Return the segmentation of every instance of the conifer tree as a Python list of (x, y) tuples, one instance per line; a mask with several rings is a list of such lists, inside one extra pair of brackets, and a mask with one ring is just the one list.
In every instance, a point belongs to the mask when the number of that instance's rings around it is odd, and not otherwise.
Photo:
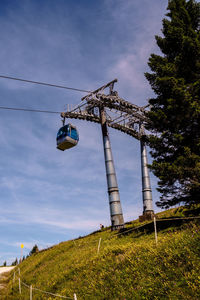
[(169, 0), (167, 8), (168, 12), (163, 20), (162, 36), (156, 36), (156, 42), (161, 51), (161, 55), (151, 54), (148, 64), (152, 72), (144, 73), (156, 96), (149, 100), (150, 110), (148, 113), (149, 120), (145, 127), (152, 132), (147, 141), (151, 149), (151, 154), (153, 158), (153, 162), (150, 166), (153, 172), (158, 178), (158, 190), (161, 194), (160, 201), (156, 204), (164, 209), (179, 203), (190, 204), (199, 202), (200, 198), (200, 3), (193, 0)]
[(15, 266), (18, 265), (18, 259), (16, 257), (16, 259), (11, 265), (11, 266)]
[(39, 252), (39, 249), (37, 245), (35, 244), (29, 254), (30, 256)]

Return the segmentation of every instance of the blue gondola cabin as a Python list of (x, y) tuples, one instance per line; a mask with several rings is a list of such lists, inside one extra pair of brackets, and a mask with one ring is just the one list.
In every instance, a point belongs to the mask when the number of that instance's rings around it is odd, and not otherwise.
[(76, 146), (79, 140), (79, 137), (78, 132), (75, 126), (71, 125), (72, 124), (68, 124), (60, 128), (57, 134), (57, 149), (64, 151), (65, 150), (73, 147)]

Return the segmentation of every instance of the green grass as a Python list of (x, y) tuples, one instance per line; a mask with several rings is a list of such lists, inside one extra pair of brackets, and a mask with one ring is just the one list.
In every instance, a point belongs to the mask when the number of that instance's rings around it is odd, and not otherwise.
[[(97, 232), (83, 238), (72, 241), (63, 242), (46, 251), (42, 251), (28, 258), (19, 265), (21, 273), (21, 280), (27, 284), (42, 290), (72, 298), (75, 292), (78, 299), (110, 299), (114, 300), (151, 299), (200, 299), (200, 226), (199, 221), (191, 221), (193, 222), (178, 225), (169, 223), (165, 228), (158, 228), (158, 246), (155, 245), (155, 239), (152, 224), (147, 224), (147, 227), (119, 235), (107, 228), (101, 232)], [(26, 287), (22, 286), (22, 296), (19, 295), (18, 286), (18, 280), (13, 283), (11, 279), (10, 281), (5, 299), (29, 299), (29, 291)], [(188, 212), (186, 208), (173, 209), (159, 214), (158, 218), (176, 217), (185, 215), (184, 210)], [(33, 290), (33, 299), (59, 299), (52, 296), (48, 296), (38, 291)], [(129, 229), (142, 225), (137, 220), (125, 225)], [(100, 236), (101, 238), (101, 245), (99, 255), (97, 251)]]

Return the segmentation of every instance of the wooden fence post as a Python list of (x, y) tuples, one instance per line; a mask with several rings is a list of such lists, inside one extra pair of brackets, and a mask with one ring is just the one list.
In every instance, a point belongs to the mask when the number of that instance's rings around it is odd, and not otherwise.
[(155, 215), (154, 218), (154, 228), (155, 234), (155, 238), (156, 246), (158, 241), (157, 238), (157, 233), (156, 220)]
[(99, 254), (100, 246), (101, 242), (101, 238), (100, 237), (98, 247), (97, 254)]
[(32, 284), (30, 287), (30, 300), (32, 300)]
[(21, 286), (20, 277), (19, 280), (19, 292), (21, 295)]
[(75, 293), (74, 294), (74, 300), (77, 300), (77, 297)]

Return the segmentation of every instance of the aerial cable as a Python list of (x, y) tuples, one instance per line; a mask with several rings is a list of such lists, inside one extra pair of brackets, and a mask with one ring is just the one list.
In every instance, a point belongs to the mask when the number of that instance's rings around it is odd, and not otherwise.
[(0, 75), (0, 78), (8, 79), (13, 80), (29, 83), (35, 84), (48, 86), (53, 87), (65, 89), (72, 90), (80, 92), (90, 93), (92, 92), (87, 90), (81, 89), (80, 89), (64, 86), (53, 84), (43, 82), (28, 80), (20, 78), (13, 77), (2, 75)]
[(42, 110), (32, 109), (20, 108), (8, 107), (0, 106), (0, 109), (5, 110), (21, 111), (27, 112), (31, 112), (44, 113), (57, 114), (61, 114), (61, 112), (56, 111)]

